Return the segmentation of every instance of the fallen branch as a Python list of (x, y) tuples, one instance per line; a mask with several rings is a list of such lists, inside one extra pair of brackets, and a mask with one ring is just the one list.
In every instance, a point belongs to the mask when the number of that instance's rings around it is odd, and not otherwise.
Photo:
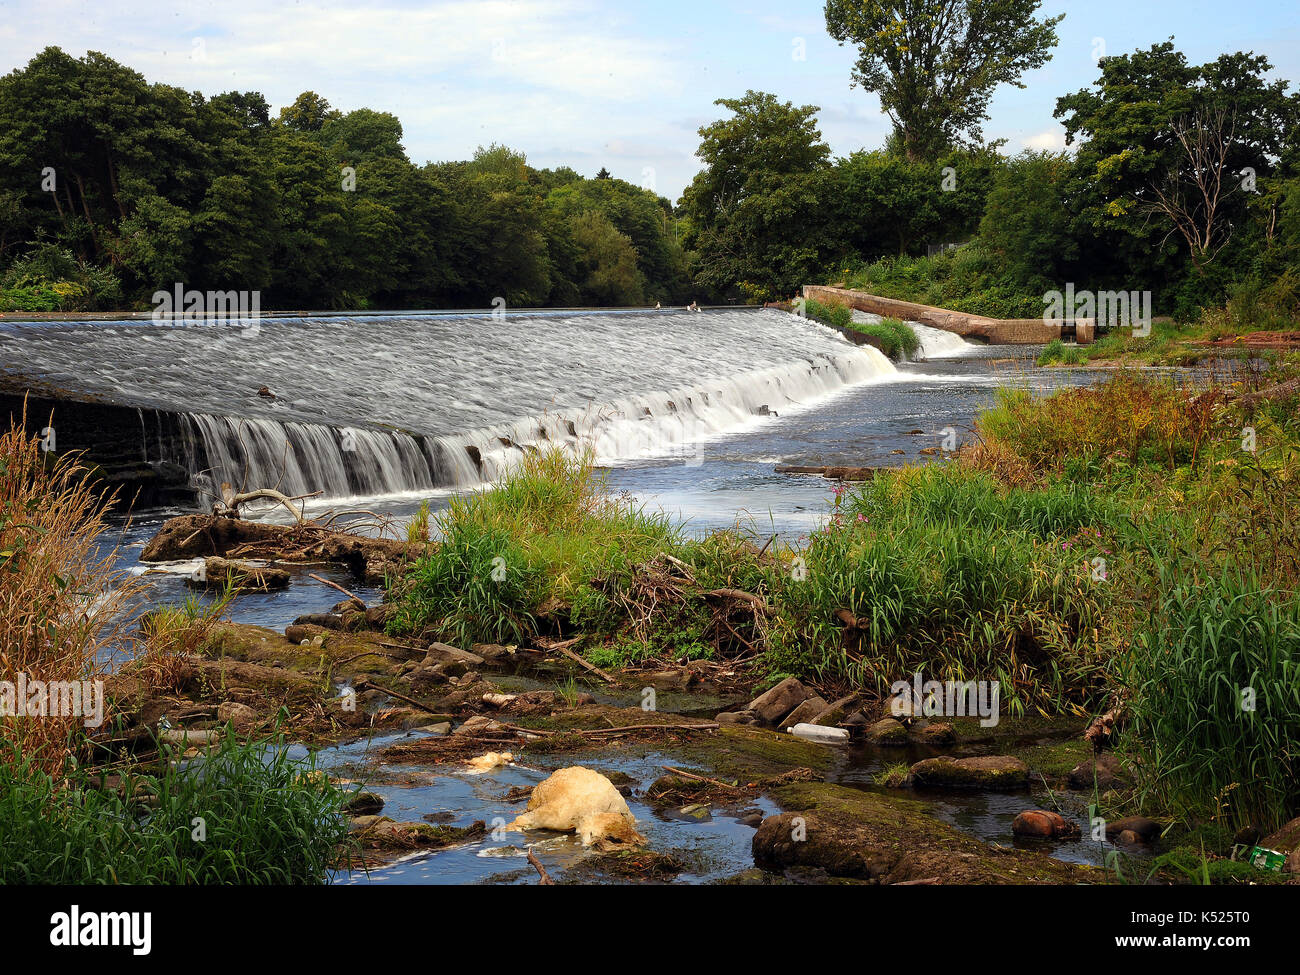
[(741, 590), (726, 588), (707, 591), (704, 595), (719, 598), (730, 598), (748, 602), (757, 608), (763, 610), (767, 609), (766, 601), (758, 596)]
[(338, 584), (313, 573), (308, 573), (309, 578), (315, 580), (333, 588), (359, 603), (365, 607), (365, 602), (345, 588)]
[(530, 848), (527, 854), (527, 861), (535, 868), (539, 875), (539, 886), (554, 885), (554, 881), (549, 876), (546, 870)]
[(609, 683), (615, 683), (617, 679), (589, 662), (568, 648), (580, 641), (582, 636), (567, 641), (542, 648), (548, 651), (558, 652)]
[(446, 713), (424, 704), (410, 697), (384, 687), (376, 685), (368, 681), (360, 681), (354, 686), (358, 688), (374, 689), (410, 704), (430, 714), (440, 714)]
[(721, 781), (696, 774), (671, 766), (665, 765), (661, 765), (662, 768), (677, 776), (710, 784), (730, 790), (740, 790), (739, 786), (726, 783)]

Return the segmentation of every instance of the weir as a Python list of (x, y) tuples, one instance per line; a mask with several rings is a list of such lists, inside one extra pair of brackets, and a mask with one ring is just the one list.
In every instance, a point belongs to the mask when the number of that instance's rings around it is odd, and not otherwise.
[[(58, 446), (184, 472), (192, 490), (215, 495), (222, 481), (244, 489), (275, 486), (287, 494), (319, 493), (328, 498), (380, 496), (468, 486), (498, 477), (528, 451), (552, 446), (592, 450), (600, 462), (683, 451), (703, 438), (896, 371), (875, 348), (854, 346), (824, 327), (779, 311), (739, 309), (703, 312), (524, 314), (504, 318), (403, 315), (259, 320), (224, 324), (76, 323), (9, 324), (0, 329), (0, 360), (9, 374), (10, 408), (19, 387), (62, 391), (53, 397), (56, 427), (70, 428)], [(112, 444), (98, 441), (84, 411), (134, 410), (140, 440), (131, 444), (128, 423), (115, 424)]]

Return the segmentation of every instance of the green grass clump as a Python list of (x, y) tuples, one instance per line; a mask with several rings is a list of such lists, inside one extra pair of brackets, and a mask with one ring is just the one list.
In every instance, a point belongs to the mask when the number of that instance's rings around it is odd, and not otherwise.
[(836, 328), (850, 330), (873, 337), (879, 341), (882, 353), (893, 359), (909, 358), (915, 355), (920, 343), (915, 331), (903, 321), (893, 318), (886, 318), (877, 323), (863, 323), (854, 321), (851, 307), (838, 302), (825, 302), (808, 298), (803, 309), (808, 317)]
[(1141, 758), (1139, 782), (1153, 802), (1190, 822), (1221, 818), (1236, 827), (1283, 823), (1300, 811), (1300, 763), (1292, 744), (1300, 738), (1300, 600), (1268, 588), (1254, 575), (1234, 567), (1203, 575), (1186, 571), (1186, 561), (1162, 565), (1151, 618), (1138, 633), (1123, 668), (1123, 679), (1133, 698), (1126, 747)]
[(847, 305), (836, 302), (824, 302), (814, 299), (808, 299), (805, 303), (804, 309), (807, 317), (838, 328), (853, 328), (852, 311)]
[[(1102, 545), (1101, 532), (1111, 514), (1107, 506), (1068, 485), (1031, 492), (1005, 492), (987, 475), (955, 466), (931, 465), (880, 476), (846, 499), (829, 529), (814, 534), (798, 554), (803, 572), (772, 583), (781, 610), (769, 663), (776, 670), (828, 678), (846, 677), (854, 684), (881, 690), (921, 669), (928, 679), (1001, 680), (1004, 703), (1012, 710), (1078, 710), (1098, 691), (1101, 634), (1109, 631), (1104, 592), (1091, 580), (1090, 560)], [(849, 641), (836, 613), (845, 609), (857, 620), (857, 634)]]
[(582, 620), (598, 620), (612, 615), (604, 581), (629, 576), (632, 566), (678, 548), (680, 536), (664, 516), (647, 514), (624, 499), (609, 497), (589, 458), (556, 451), (529, 454), (519, 466), (494, 487), (455, 499), (437, 518), (441, 542), (415, 566), (396, 596), (392, 633), (429, 631), (464, 646), (474, 642), (519, 643), (536, 631), (536, 614), (548, 601), (577, 607)]
[(158, 775), (130, 775), (121, 794), (92, 787), (86, 769), (73, 768), (51, 777), (19, 754), (0, 764), (0, 884), (324, 884), (347, 836), (347, 823), (339, 810), (345, 794), (309, 766), (290, 760), (284, 748), (267, 744), (242, 744), (229, 740), (206, 758), (168, 768)]
[(892, 359), (912, 358), (920, 347), (919, 338), (911, 327), (900, 319), (885, 318), (877, 323), (869, 323), (851, 322), (849, 327), (858, 332), (874, 337), (880, 341), (882, 352)]

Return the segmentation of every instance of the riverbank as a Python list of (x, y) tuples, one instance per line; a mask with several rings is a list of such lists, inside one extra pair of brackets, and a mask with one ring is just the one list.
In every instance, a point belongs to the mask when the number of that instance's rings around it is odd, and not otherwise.
[[(628, 750), (659, 756), (622, 785), (651, 834), (650, 856), (542, 859), (570, 879), (732, 878), (739, 882), (838, 877), (876, 882), (1098, 882), (1139, 871), (1176, 883), (1193, 869), (1225, 882), (1269, 878), (1228, 857), (1242, 830), (1265, 839), (1297, 813), (1296, 771), (1271, 743), (1300, 734), (1300, 713), (1284, 677), (1297, 656), (1296, 535), (1289, 524), (1297, 486), (1294, 394), (1251, 396), (1211, 384), (1191, 388), (1123, 373), (1098, 388), (1061, 391), (1044, 400), (1009, 391), (978, 420), (979, 440), (944, 464), (881, 472), (860, 485), (838, 489), (831, 523), (799, 544), (778, 544), (734, 530), (687, 538), (662, 518), (605, 493), (589, 463), (541, 454), (494, 488), (458, 499), (441, 515), (435, 543), (408, 536), (409, 562), (381, 573), (388, 590), (382, 605), (344, 600), (281, 631), (230, 623), (196, 603), (149, 617), (137, 658), (108, 679), (117, 725), (87, 740), (132, 742), (134, 774), (204, 761), (207, 752), (276, 734), (328, 751), (376, 740), (364, 761), (329, 768), (337, 808), (355, 802), (346, 854), (372, 866), (446, 846), (505, 850), (472, 821), (418, 822), (401, 814), (416, 781), (457, 794), (471, 758), (508, 750), (518, 787), (576, 761), (625, 776)], [(992, 732), (971, 718), (895, 721), (890, 689), (918, 672), (926, 679), (992, 681), (1001, 688), (1001, 718)], [(945, 808), (999, 794), (1005, 833), (972, 835), (943, 820)], [(799, 719), (833, 729), (855, 713), (868, 733), (850, 749), (800, 741), (782, 730)], [(706, 869), (690, 859), (685, 823), (702, 807), (725, 868)], [(1022, 851), (1011, 861), (983, 841), (1012, 842), (1011, 820), (1052, 830), (1050, 811), (1083, 836), (1016, 840)], [(1007, 763), (1019, 783), (1008, 793), (951, 765), (969, 759)], [(835, 841), (793, 847), (779, 841), (792, 812)], [(300, 544), (253, 553), (273, 567), (313, 556)], [(1100, 846), (1088, 838), (1096, 817), (1135, 827)], [(1252, 687), (1261, 703), (1243, 725), (1239, 697), (1223, 689)], [(353, 792), (374, 790), (396, 815), (385, 821)], [(765, 687), (784, 686), (782, 704), (760, 703)], [(208, 536), (200, 523), (187, 525), (186, 545)], [(1109, 871), (1076, 872), (1092, 856)], [(1254, 430), (1253, 451), (1242, 451), (1244, 427)], [(1104, 713), (1089, 740), (1081, 732)]]

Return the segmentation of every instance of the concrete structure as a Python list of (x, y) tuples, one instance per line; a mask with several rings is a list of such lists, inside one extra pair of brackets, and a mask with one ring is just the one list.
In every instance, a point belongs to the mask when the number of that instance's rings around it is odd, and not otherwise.
[(1062, 324), (1046, 322), (1042, 319), (996, 319), (873, 295), (848, 289), (808, 285), (803, 288), (804, 298), (829, 303), (839, 303), (869, 313), (916, 322), (953, 332), (966, 338), (991, 344), (1045, 344), (1057, 338), (1073, 339), (1080, 344), (1089, 344), (1095, 339), (1095, 322), (1090, 319), (1080, 319)]

